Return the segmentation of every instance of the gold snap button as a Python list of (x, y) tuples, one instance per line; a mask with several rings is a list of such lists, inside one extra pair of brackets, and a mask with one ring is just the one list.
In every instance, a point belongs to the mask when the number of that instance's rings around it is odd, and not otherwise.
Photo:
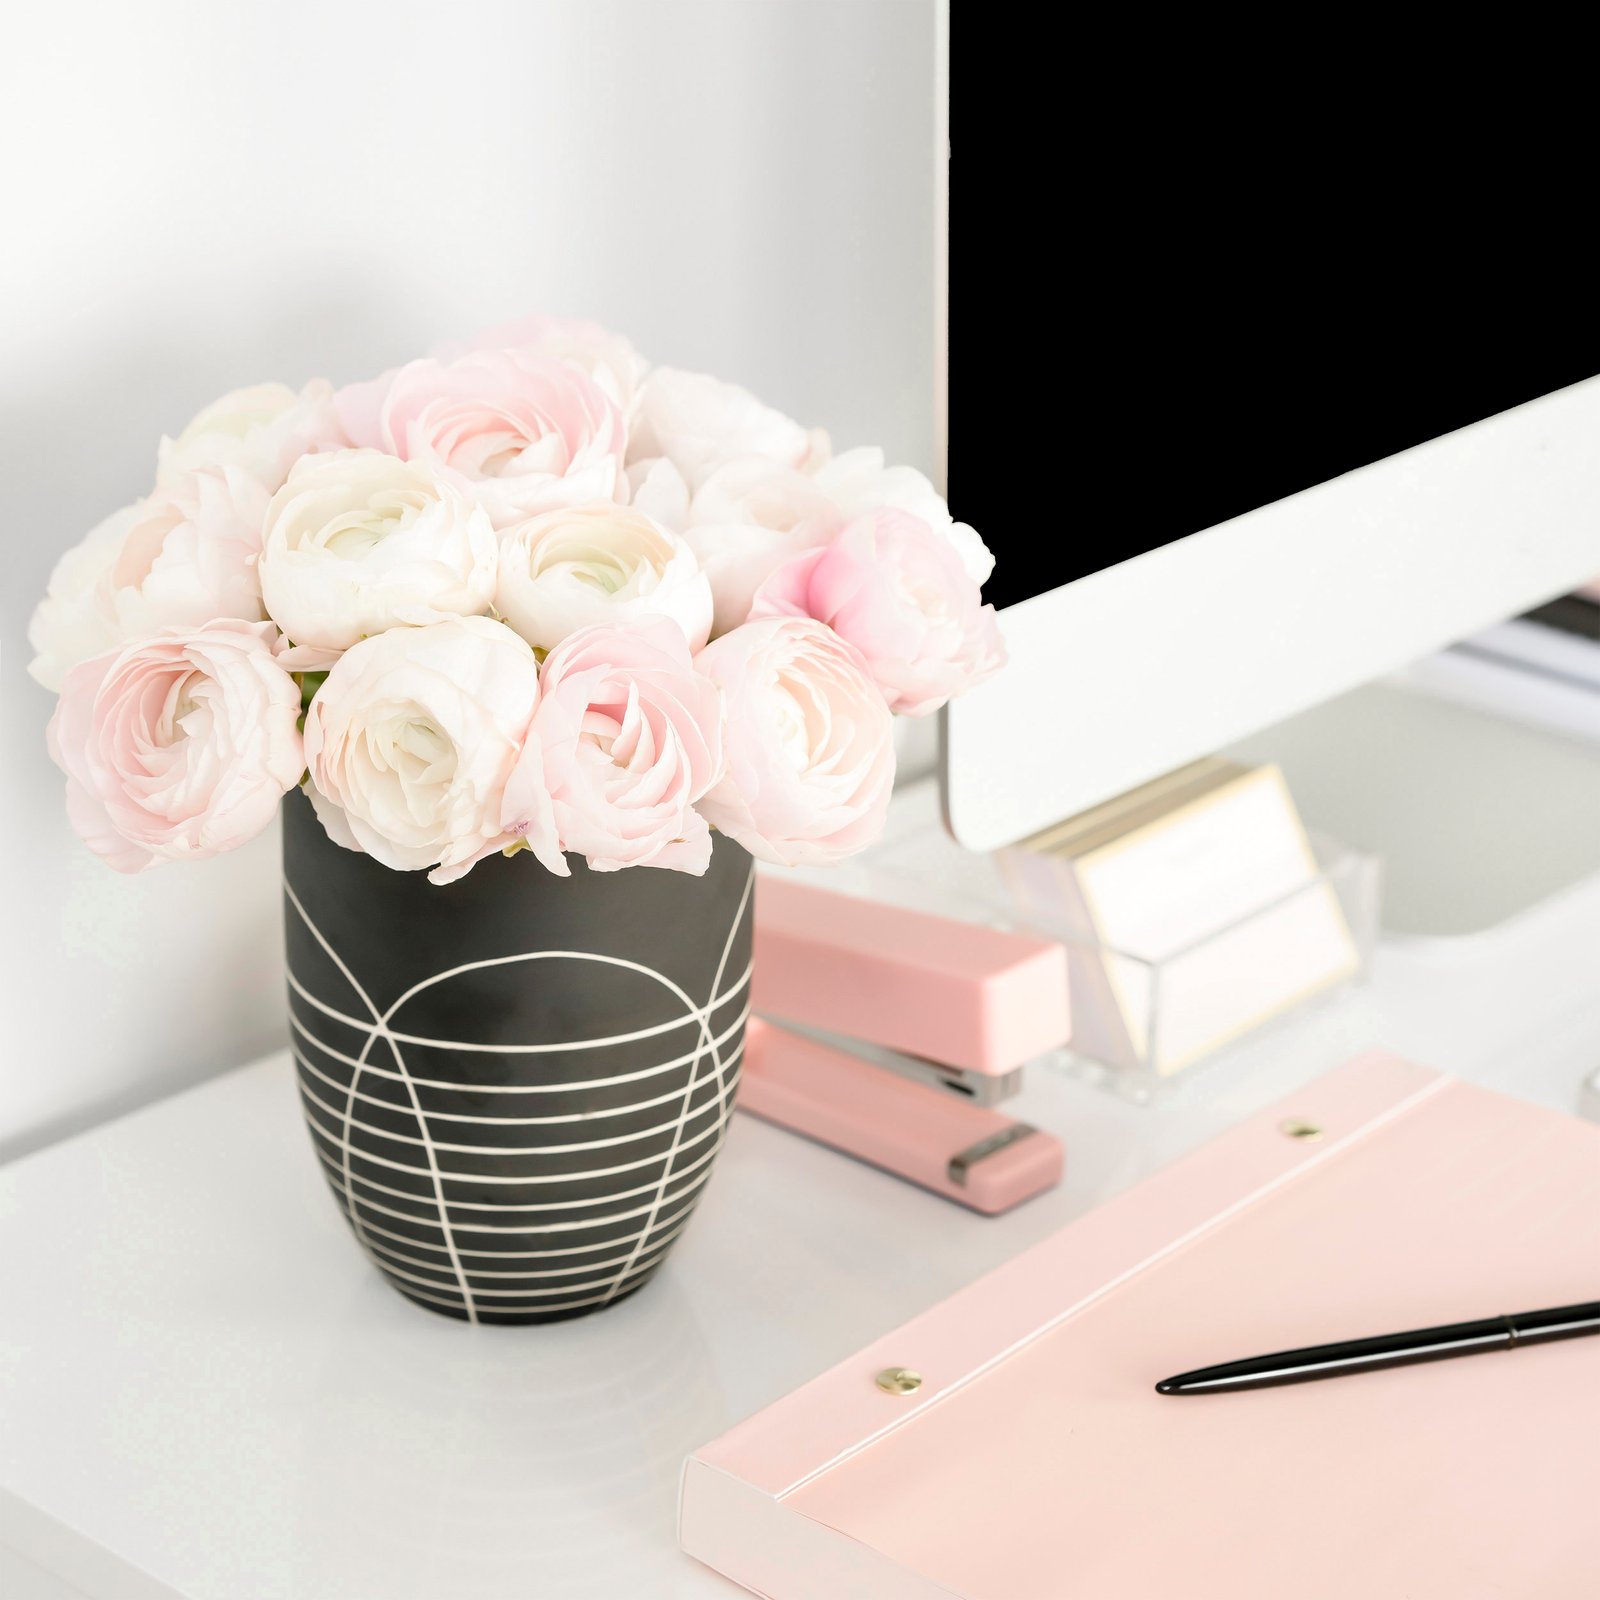
[(915, 1392), (921, 1385), (923, 1380), (920, 1374), (912, 1369), (901, 1367), (888, 1367), (877, 1373), (875, 1380), (876, 1386), (885, 1393), (903, 1396)]
[(1320, 1125), (1303, 1119), (1291, 1118), (1280, 1124), (1280, 1131), (1289, 1138), (1306, 1141), (1314, 1141), (1322, 1136), (1323, 1130)]

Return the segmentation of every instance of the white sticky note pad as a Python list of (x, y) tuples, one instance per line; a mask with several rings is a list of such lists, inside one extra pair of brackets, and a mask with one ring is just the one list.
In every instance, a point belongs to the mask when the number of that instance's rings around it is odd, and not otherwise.
[(1296, 1002), (1351, 975), (1359, 958), (1337, 897), (1320, 873), (1293, 801), (1277, 767), (1248, 770), (1189, 804), (1057, 865), (1076, 879), (1077, 894), (1103, 952), (1106, 981), (1131, 1053), (1165, 1073), (1173, 1072)]

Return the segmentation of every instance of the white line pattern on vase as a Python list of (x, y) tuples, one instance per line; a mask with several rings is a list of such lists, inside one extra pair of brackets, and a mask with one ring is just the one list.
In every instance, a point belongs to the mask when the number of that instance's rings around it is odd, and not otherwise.
[[(386, 1020), (345, 963), (311, 919), (291, 886), (284, 880), (285, 893), (307, 928), (372, 1014), (374, 1023), (360, 1054), (363, 1061), (374, 1039), (382, 1035), (388, 1044), (397, 1071), (405, 1077), (408, 1070), (397, 1044), (387, 1033)], [(431, 1144), (426, 1151), (433, 1177), (439, 1222), (459, 1285), (462, 1301), (469, 1323), (478, 1321), (474, 1297), (456, 1252), (441, 1179)], [(428, 1137), (427, 1123), (416, 1090), (407, 1077), (406, 1084), (420, 1131), (426, 1141)], [(359, 1062), (351, 1078), (351, 1096), (345, 1108), (345, 1126), (348, 1133), (354, 1091), (360, 1074)], [(357, 1235), (372, 1260), (382, 1268), (357, 1222)], [(350, 1175), (350, 1152), (346, 1141), (344, 1172), (348, 1190)], [(290, 971), (290, 983), (295, 981)]]
[[(578, 1171), (521, 1175), (437, 1169), (439, 1176), (447, 1182), (499, 1186), (539, 1185), (575, 1182), (639, 1170), (671, 1158), (670, 1150), (645, 1157), (609, 1166)], [(354, 1147), (346, 1135), (329, 1131), (319, 1123), (318, 1130), (331, 1143), (362, 1161), (391, 1170), (430, 1176), (435, 1166), (418, 1166), (379, 1155), (366, 1148)], [(682, 1148), (688, 1148), (714, 1136), (717, 1130), (714, 1124), (682, 1141)], [(393, 1137), (365, 1122), (355, 1121), (348, 1125), (376, 1138)], [(322, 1103), (315, 1099), (302, 1081), (299, 1087), (304, 1100), (321, 1107)], [(611, 1197), (602, 1196), (582, 1203), (597, 1204)], [(482, 1147), (479, 1153), (497, 1154), (491, 1147)], [(703, 1109), (713, 1109), (709, 1100)]]
[[(473, 1278), (503, 1279), (544, 1279), (568, 1277), (591, 1272), (602, 1272), (626, 1260), (626, 1256), (618, 1255), (608, 1259), (560, 1268), (543, 1267), (538, 1269), (517, 1271), (477, 1267), (468, 1269)], [(372, 1246), (389, 1260), (439, 1273), (448, 1271), (445, 1263), (429, 1261), (375, 1241)], [(642, 1255), (652, 1259), (674, 1239), (679, 1230), (669, 1230), (658, 1237)], [(631, 1238), (618, 1244), (631, 1243)], [(590, 1287), (585, 1283), (574, 1287)], [(493, 1259), (512, 1259), (508, 1256)], [(597, 1283), (608, 1281), (602, 1277)]]
[[(560, 1154), (613, 1147), (627, 1144), (669, 1132), (676, 1125), (674, 1120), (667, 1120), (632, 1132), (603, 1139), (531, 1146), (505, 1146), (484, 1144), (454, 1144), (434, 1139), (435, 1150), (453, 1153), (500, 1157)], [(384, 1129), (369, 1118), (357, 1124), (373, 1137), (403, 1144), (422, 1145), (421, 1139)], [(303, 1080), (300, 1089), (319, 1109), (336, 1118), (341, 1115), (339, 1108), (329, 1105)], [(371, 1097), (357, 1095), (358, 1099), (403, 1114), (404, 1108), (385, 1102), (373, 1102)], [(714, 1108), (716, 1102), (709, 1098), (690, 1115)], [(544, 1181), (539, 1179), (526, 1178), (506, 1181)], [(493, 1123), (496, 1119), (473, 1119), (485, 1123)], [(591, 1175), (573, 1173), (573, 1177)], [(508, 1124), (514, 1125), (514, 1119), (507, 1119)]]
[[(634, 1188), (594, 1197), (545, 1202), (480, 1202), (453, 1200), (446, 1203), (455, 1211), (483, 1211), (491, 1213), (562, 1211), (609, 1205), (616, 1201), (654, 1193), (657, 1183), (648, 1183)], [(429, 1204), (425, 1197), (412, 1190), (397, 1189), (353, 1172), (354, 1183), (383, 1194), (421, 1204)], [(650, 1209), (647, 1204), (630, 1213), (611, 1213), (597, 1217), (550, 1225), (550, 1230), (595, 1227), (621, 1216), (643, 1215)], [(671, 1174), (672, 1178), (681, 1178), (698, 1171), (712, 1160), (720, 1147), (720, 1140), (713, 1148)], [(337, 1142), (317, 1124), (309, 1123), (314, 1135), (337, 1147)], [(341, 1171), (341, 1164), (318, 1146), (318, 1155), (336, 1172)], [(423, 1220), (414, 1213), (396, 1213), (411, 1221)], [(467, 1220), (456, 1225), (470, 1230), (478, 1225)], [(505, 1231), (545, 1231), (542, 1224), (539, 1229), (522, 1228)], [(364, 1153), (355, 1151), (357, 1160), (368, 1160)]]
[[(630, 1245), (637, 1234), (630, 1232), (619, 1237), (583, 1245), (531, 1251), (509, 1250), (475, 1250), (458, 1244), (458, 1253), (463, 1257), (479, 1256), (491, 1261), (557, 1258), (578, 1255), (590, 1255), (602, 1250)], [(445, 1253), (442, 1246), (382, 1227), (368, 1219), (366, 1226), (369, 1234), (419, 1249)], [(657, 1219), (655, 1228), (663, 1231), (662, 1238), (675, 1237), (693, 1209), (693, 1201), (675, 1213)], [(577, 1269), (552, 1269), (552, 1276), (563, 1270), (589, 1270), (587, 1265)], [(616, 1264), (609, 1261), (592, 1265), (599, 1266)], [(482, 1269), (468, 1268), (475, 1273)]]
[[(412, 1074), (411, 1081), (418, 1087), (485, 1095), (577, 1092), (636, 1081), (692, 1064), (699, 1050), (635, 1072), (606, 1078), (532, 1085), (469, 1083), (457, 1080), (428, 1079)], [(430, 1113), (437, 1120), (482, 1121), (522, 1125), (566, 1123), (627, 1114), (642, 1108), (677, 1100), (679, 1091), (675, 1090), (652, 1101), (629, 1101), (621, 1105), (543, 1117), (476, 1117), (441, 1111)], [(292, 1029), (328, 1058), (354, 1068), (358, 1060), (330, 1046), (304, 1024), (290, 1008), (289, 1018)], [(751, 1012), (748, 1000), (732, 1023), (714, 1037), (714, 1045), (723, 1046), (740, 1033)], [(402, 1083), (399, 1074), (368, 1061), (362, 1064), (364, 1075)], [(718, 1011), (742, 990), (744, 979), (720, 996), (711, 1010)], [(341, 1090), (347, 1086), (318, 1071), (318, 1076)], [(362, 1094), (377, 1104), (397, 1104)]]
[[(570, 1222), (497, 1224), (462, 1221), (457, 1225), (460, 1232), (472, 1234), (514, 1234), (520, 1236), (602, 1229), (647, 1213), (649, 1206), (640, 1206), (631, 1211), (598, 1218)], [(415, 1214), (399, 1211), (361, 1195), (354, 1195), (353, 1202), (371, 1212), (421, 1225), (429, 1220)], [(352, 1195), (339, 1181), (337, 1164), (318, 1148), (316, 1153), (326, 1168), (329, 1184), (349, 1203)], [(696, 1179), (671, 1197), (675, 1202), (694, 1192), (686, 1207), (667, 1218), (669, 1222), (688, 1215), (697, 1199), (703, 1179)], [(607, 1247), (619, 1240), (607, 1240), (549, 1254), (577, 1253)], [(511, 1208), (494, 1206), (483, 1209), (502, 1213)], [(399, 1191), (381, 1191), (395, 1195)], [(357, 1175), (356, 1182), (366, 1183)], [(489, 1252), (461, 1252), (483, 1254)]]
[[(649, 1231), (659, 1210), (679, 1150), (683, 1144), (683, 1131), (689, 1116), (689, 1108), (699, 1077), (698, 1063), (692, 1068), (663, 1172), (645, 1226), (645, 1233)], [(724, 1065), (720, 1051), (711, 1040), (709, 1017), (714, 1005), (708, 1003), (701, 1032), (706, 1046), (710, 1049), (717, 1081), (720, 1114), (716, 1129), (717, 1135), (712, 1154), (720, 1148), (729, 1113), (724, 1080)], [(754, 868), (752, 862), (741, 899), (725, 941), (711, 987), (711, 996), (715, 996), (721, 983), (733, 941), (744, 920), (754, 884)], [(628, 1262), (619, 1271), (606, 1294), (605, 1304), (617, 1293), (642, 1245), (642, 1236)]]
[[(661, 1024), (619, 1035), (576, 1041), (522, 1045), (496, 1044), (442, 1039), (387, 1029), (387, 1036), (402, 1043), (458, 1052), (497, 1054), (546, 1054), (594, 1049), (635, 1042), (706, 1021), (703, 1009), (688, 1002), (686, 1014)], [(435, 976), (402, 996), (389, 1013), (420, 989), (461, 972), (525, 960), (566, 958), (591, 961), (631, 969), (668, 983), (655, 969), (618, 958), (577, 951), (539, 951), (469, 964)], [(325, 1015), (359, 1033), (370, 1033), (374, 1025), (342, 1012), (310, 993), (291, 973), (287, 974), (291, 986), (306, 1002)], [(728, 991), (730, 995), (750, 979), (752, 969), (748, 966), (738, 983)], [(580, 1084), (557, 1084), (556, 1088), (585, 1087)], [(673, 987), (687, 1002), (687, 995)], [(625, 1080), (594, 1080), (600, 1082)]]

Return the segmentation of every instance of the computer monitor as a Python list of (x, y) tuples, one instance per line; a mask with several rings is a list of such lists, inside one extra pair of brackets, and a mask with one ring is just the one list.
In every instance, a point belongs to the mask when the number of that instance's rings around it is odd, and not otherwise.
[[(1600, 574), (1600, 333), (1589, 289), (1565, 276), (1585, 260), (1535, 219), (1519, 219), (1514, 261), (1493, 246), (1497, 222), (1480, 173), (1420, 179), (1401, 151), (1373, 164), (1341, 137), (1297, 151), (1292, 191), (1200, 120), (1153, 156), (1142, 143), (1080, 149), (996, 111), (981, 59), (961, 46), (987, 24), (964, 11), (957, 21), (947, 152), (947, 490), (954, 514), (978, 527), (999, 559), (991, 587), (1011, 656), (1008, 669), (943, 713), (942, 764), (947, 823), (973, 849), (1005, 845)], [(1005, 104), (1048, 109), (1055, 63), (1010, 55)]]

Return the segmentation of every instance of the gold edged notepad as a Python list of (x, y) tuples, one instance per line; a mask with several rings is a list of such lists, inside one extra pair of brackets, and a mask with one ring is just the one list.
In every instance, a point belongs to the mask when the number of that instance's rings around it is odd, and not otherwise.
[(1334, 889), (1323, 876), (1279, 768), (1206, 758), (1064, 822), (1006, 852), (1002, 863), (1029, 921), (1066, 942), (1073, 979), (1073, 1049), (1114, 1067), (1143, 1067), (1168, 1076), (1283, 1011), (1352, 975), (1360, 957)]

